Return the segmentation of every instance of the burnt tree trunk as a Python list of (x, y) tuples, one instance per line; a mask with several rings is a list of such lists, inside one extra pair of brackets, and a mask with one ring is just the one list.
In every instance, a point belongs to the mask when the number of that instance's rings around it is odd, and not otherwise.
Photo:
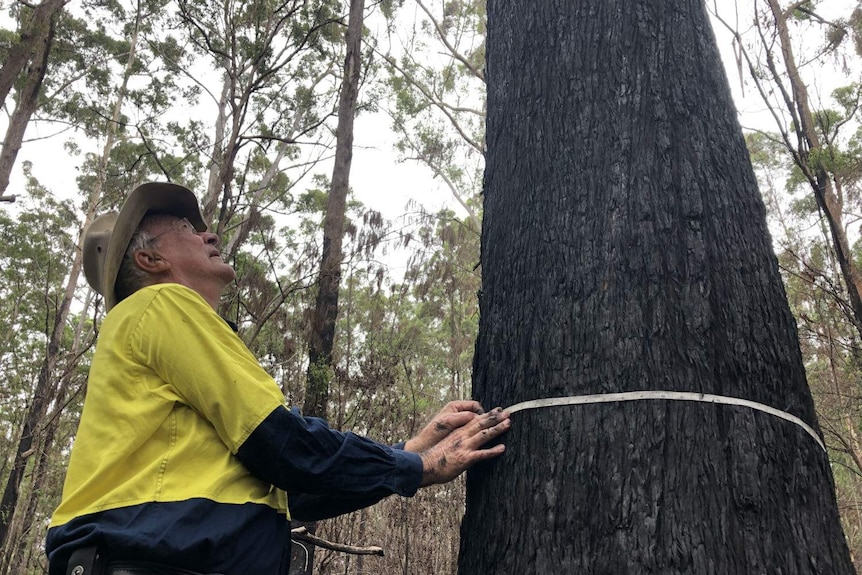
[[(535, 0), (531, 2), (488, 1), (487, 79), (488, 83), (487, 156), (482, 254), (483, 283), (474, 371), (474, 396), (486, 405), (508, 405), (535, 398), (645, 390), (702, 392), (756, 401), (790, 413), (817, 427), (797, 340), (766, 226), (765, 214), (702, 0)], [(798, 425), (747, 407), (664, 400), (643, 400), (516, 412), (503, 459), (470, 471), (459, 566), (461, 575), (496, 573), (541, 574), (846, 574), (854, 572), (839, 521), (828, 458), (817, 442)]]

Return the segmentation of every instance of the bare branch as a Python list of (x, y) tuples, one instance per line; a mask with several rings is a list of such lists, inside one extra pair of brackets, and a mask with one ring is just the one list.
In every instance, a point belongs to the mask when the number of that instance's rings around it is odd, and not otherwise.
[(416, 89), (420, 91), (427, 100), (444, 114), (465, 142), (466, 142), (480, 153), (484, 155), (484, 147), (481, 143), (477, 142), (465, 133), (447, 105), (438, 99), (420, 83), (411, 76), (408, 72), (398, 65), (394, 58), (381, 53), (380, 55), (396, 70), (404, 76)]
[(484, 82), (485, 80), (483, 72), (475, 67), (450, 44), (443, 30), (439, 23), (434, 17), (430, 11), (421, 0), (416, 0), (418, 4), (426, 14), (434, 25), (439, 37), (452, 56), (460, 62), (475, 76)]
[(331, 542), (311, 534), (307, 532), (306, 527), (300, 527), (291, 530), (292, 539), (305, 542), (328, 549), (356, 555), (364, 555), (385, 556), (384, 550), (378, 546), (369, 546), (363, 547), (344, 544)]

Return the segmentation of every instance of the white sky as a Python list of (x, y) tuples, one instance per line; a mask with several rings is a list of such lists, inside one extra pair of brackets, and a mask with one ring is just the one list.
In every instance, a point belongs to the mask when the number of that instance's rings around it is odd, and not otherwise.
[[(389, 129), (389, 118), (382, 114), (372, 115), (366, 114), (357, 118), (355, 130), (355, 147), (351, 178), (351, 183), (360, 200), (370, 207), (382, 212), (386, 217), (393, 218), (402, 213), (410, 200), (415, 200), (433, 211), (445, 205), (460, 211), (447, 188), (431, 178), (427, 170), (415, 163), (397, 163), (393, 152), (394, 136)], [(27, 141), (20, 152), (8, 193), (20, 193), (22, 185), (21, 166), (24, 160), (33, 162), (33, 173), (42, 183), (56, 194), (62, 196), (74, 193), (80, 158), (69, 158), (62, 148), (63, 136), (37, 142), (31, 139), (53, 133), (55, 129), (34, 127), (27, 133)], [(774, 129), (773, 119), (764, 112), (764, 107), (753, 87), (741, 88), (739, 74), (733, 56), (731, 36), (717, 23), (715, 29), (719, 47), (725, 60), (725, 67), (744, 128)], [(750, 0), (707, 0), (710, 5), (715, 3), (728, 20), (735, 21), (734, 6), (738, 6), (741, 22), (751, 13)], [(855, 4), (855, 0), (823, 0), (817, 10), (825, 15), (848, 14)], [(838, 76), (827, 65), (816, 70), (809, 69), (812, 84), (823, 85), (847, 82), (847, 78)], [(820, 43), (820, 27), (813, 27), (810, 43)], [(5, 129), (5, 117), (0, 122), (0, 129)]]

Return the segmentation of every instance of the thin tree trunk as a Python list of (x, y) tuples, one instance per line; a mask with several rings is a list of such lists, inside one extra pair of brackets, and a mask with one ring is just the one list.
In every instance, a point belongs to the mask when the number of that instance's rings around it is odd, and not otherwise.
[[(362, 30), (364, 19), (364, 0), (351, 0), (346, 41), (346, 53), (339, 105), (335, 160), (326, 213), (323, 224), (323, 250), (317, 285), (318, 290), (309, 333), (309, 362), (303, 412), (312, 416), (327, 418), (327, 407), (333, 370), (332, 352), (334, 342), (343, 255), (342, 247), (352, 158), (354, 123), (361, 71)], [(305, 575), (311, 575), (313, 568), (313, 561), (309, 561)], [(316, 523), (306, 524), (310, 532), (315, 533)], [(309, 545), (309, 552), (313, 560), (315, 548)]]
[(61, 11), (65, 4), (65, 0), (46, 0), (34, 8), (29, 24), (21, 34), (19, 42), (12, 46), (7, 57), (0, 70), (0, 102), (5, 102), (12, 87), (26, 66), (33, 58), (34, 51), (38, 51), (37, 44), (43, 42), (50, 32), (50, 28), (54, 25), (56, 15)]
[[(797, 339), (768, 232), (765, 214), (702, 0), (539, 0), (523, 3), (489, 0), (487, 48), (488, 111), (479, 335), (475, 355), (474, 396), (485, 405), (510, 405), (524, 400), (642, 390), (708, 393), (766, 404), (818, 426)], [(504, 457), (468, 473), (467, 510), (463, 524), (459, 572), (536, 574), (591, 573), (726, 575), (761, 573), (848, 575), (854, 572), (839, 520), (828, 456), (800, 425), (748, 407), (664, 400), (644, 400), (528, 410), (514, 414)]]
[(323, 248), (316, 303), (312, 318), (309, 339), (309, 367), (304, 412), (314, 416), (326, 417), (330, 377), (332, 366), (332, 353), (337, 315), (343, 253), (342, 249), (347, 199), (352, 158), (353, 130), (360, 76), (362, 29), (364, 17), (364, 0), (351, 0), (348, 29), (346, 38), (347, 48), (345, 60), (344, 77), (340, 96), (335, 161), (327, 208), (323, 225)]
[(843, 200), (837, 191), (819, 156), (825, 152), (809, 102), (808, 89), (799, 73), (787, 23), (790, 11), (783, 11), (777, 0), (767, 0), (778, 35), (779, 45), (791, 90), (785, 97), (788, 110), (796, 120), (795, 128), (799, 147), (791, 150), (795, 161), (811, 185), (817, 204), (827, 221), (840, 270), (847, 290), (856, 330), (862, 335), (862, 280), (855, 265), (844, 225)]
[[(0, 154), (0, 196), (4, 193), (8, 187), (12, 170), (23, 140), (24, 133), (32, 115), (38, 107), (41, 88), (47, 68), (55, 31), (55, 23), (63, 4), (53, 10), (50, 4), (40, 11), (41, 4), (34, 15), (34, 37), (29, 39), (32, 43), (30, 64), (24, 86), (19, 96), (17, 105), (10, 119)], [(47, 22), (36, 22), (35, 18), (47, 15)], [(0, 83), (2, 83), (2, 71), (0, 71)]]
[(224, 142), (227, 116), (228, 99), (232, 93), (231, 84), (232, 80), (229, 74), (225, 72), (221, 95), (217, 104), (218, 114), (215, 125), (215, 133), (211, 153), (207, 190), (202, 200), (204, 221), (210, 223), (213, 219), (222, 187), (220, 178), (224, 166), (226, 150)]

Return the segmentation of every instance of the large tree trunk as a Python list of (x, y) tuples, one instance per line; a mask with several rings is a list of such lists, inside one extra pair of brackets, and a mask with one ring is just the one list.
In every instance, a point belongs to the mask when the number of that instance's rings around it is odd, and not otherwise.
[[(482, 250), (483, 284), (473, 392), (485, 405), (507, 405), (536, 398), (646, 390), (701, 392), (762, 402), (817, 426), (792, 320), (770, 242), (765, 215), (702, 0), (539, 0), (524, 2), (488, 2), (488, 146)], [(644, 400), (531, 410), (515, 414), (504, 458), (470, 472), (459, 569), (463, 575), (488, 573), (845, 574), (854, 572), (839, 521), (827, 454), (799, 425), (747, 407), (664, 400)]]

